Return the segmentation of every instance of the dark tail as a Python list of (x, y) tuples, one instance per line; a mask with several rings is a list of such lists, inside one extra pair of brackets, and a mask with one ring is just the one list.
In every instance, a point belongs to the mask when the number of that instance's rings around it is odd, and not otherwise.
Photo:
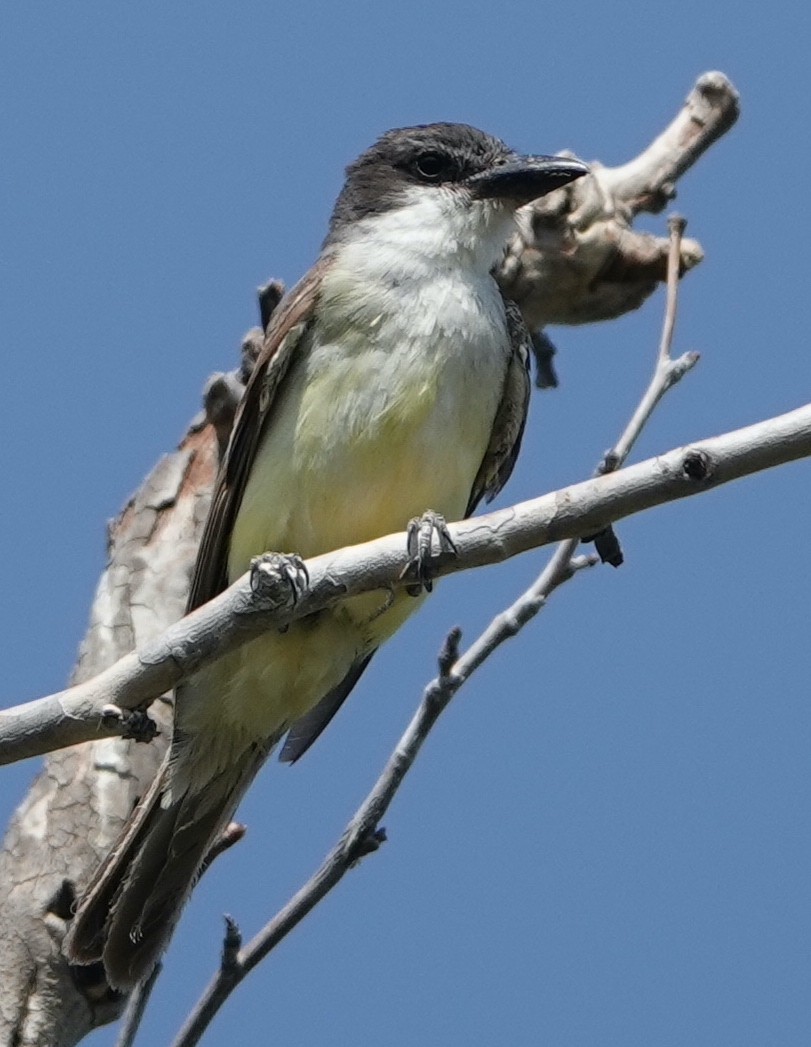
[(167, 944), (211, 847), (230, 820), (234, 810), (268, 752), (263, 746), (261, 753), (247, 753), (236, 767), (223, 771), (197, 793), (186, 792), (165, 802), (167, 771), (166, 765), (131, 817), (116, 845), (96, 872), (84, 894), (64, 945), (69, 959), (78, 965), (102, 961), (111, 987), (126, 991), (148, 977)]

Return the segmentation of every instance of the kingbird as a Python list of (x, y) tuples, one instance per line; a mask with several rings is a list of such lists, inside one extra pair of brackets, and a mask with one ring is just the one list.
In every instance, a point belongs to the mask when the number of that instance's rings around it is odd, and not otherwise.
[[(190, 611), (209, 601), (247, 570), (253, 557), (268, 550), (292, 551), (305, 559), (397, 531), (429, 509), (452, 521), (471, 514), (482, 498), (491, 499), (507, 481), (519, 451), (528, 402), (528, 334), (516, 306), (504, 300), (493, 274), (515, 227), (516, 209), (588, 172), (578, 160), (549, 156), (520, 156), (498, 140), (468, 125), (439, 123), (389, 131), (349, 166), (319, 258), (274, 313), (235, 421), (199, 550), (188, 605)], [(205, 668), (176, 689), (174, 732), (166, 764), (86, 890), (68, 938), (67, 955), (78, 964), (102, 960), (111, 986), (127, 990), (147, 977), (166, 945), (208, 853), (264, 760), (286, 734), (279, 758), (290, 762), (302, 755), (335, 714), (378, 648), (420, 603), (411, 594), (365, 593), (295, 623), (283, 634), (271, 630)]]

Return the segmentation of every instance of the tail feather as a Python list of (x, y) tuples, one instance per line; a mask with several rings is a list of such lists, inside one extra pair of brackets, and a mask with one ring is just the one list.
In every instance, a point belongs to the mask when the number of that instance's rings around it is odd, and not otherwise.
[(100, 864), (85, 889), (65, 941), (65, 949), (69, 959), (76, 964), (87, 964), (102, 961), (107, 923), (112, 904), (120, 889), (128, 869), (135, 859), (150, 824), (166, 782), (168, 759), (160, 769), (150, 788), (133, 811), (120, 836), (110, 851)]
[(245, 790), (268, 755), (265, 745), (244, 754), (243, 759), (207, 782), (199, 792), (186, 791), (178, 795), (167, 790), (167, 764), (135, 812), (120, 839), (93, 878), (81, 902), (66, 941), (66, 952), (73, 962), (84, 964), (102, 960), (110, 986), (126, 991), (147, 978), (169, 941), (210, 849), (231, 818)]
[(112, 900), (107, 925), (102, 959), (110, 984), (117, 988), (126, 988), (136, 984), (149, 974), (167, 945), (184, 905), (190, 894), (209, 849), (232, 816), (235, 805), (231, 783), (219, 779), (217, 802), (212, 807), (211, 784), (200, 794), (182, 796), (166, 808), (156, 805), (143, 843)]

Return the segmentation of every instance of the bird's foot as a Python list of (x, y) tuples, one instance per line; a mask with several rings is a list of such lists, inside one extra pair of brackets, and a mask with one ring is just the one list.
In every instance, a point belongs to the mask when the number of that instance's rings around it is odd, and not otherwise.
[[(305, 592), (309, 584), (309, 577), (304, 561), (295, 554), (266, 553), (252, 558), (250, 565), (250, 584), (255, 606), (270, 610), (280, 611), (284, 610), (291, 611)], [(282, 632), (288, 627), (283, 625)]]
[(106, 726), (114, 725), (121, 728), (121, 738), (125, 740), (133, 740), (137, 742), (151, 742), (159, 732), (158, 726), (144, 708), (128, 709), (123, 709), (111, 703), (104, 705), (101, 711), (102, 723)]
[[(442, 515), (432, 510), (427, 510), (422, 516), (411, 519), (407, 527), (407, 550), (409, 558), (401, 574), (401, 578), (416, 577), (416, 584), (406, 586), (406, 591), (413, 596), (419, 596), (424, 591), (431, 593), (432, 589), (432, 562), (447, 553), (456, 555), (457, 548), (450, 534), (446, 521)], [(438, 552), (434, 553), (434, 541), (435, 537), (439, 547)]]

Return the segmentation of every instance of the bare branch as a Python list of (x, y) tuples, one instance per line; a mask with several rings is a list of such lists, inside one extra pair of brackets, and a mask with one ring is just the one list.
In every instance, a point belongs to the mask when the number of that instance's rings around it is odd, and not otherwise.
[(135, 1039), (152, 992), (162, 969), (160, 960), (153, 969), (146, 981), (137, 986), (131, 994), (122, 1019), (122, 1026), (114, 1047), (133, 1047)]
[(228, 963), (223, 962), (173, 1042), (172, 1047), (192, 1047), (197, 1044), (214, 1016), (233, 990), (247, 975), (329, 892), (362, 857), (378, 848), (386, 835), (378, 826), (405, 775), (412, 765), (431, 728), (462, 682), (452, 667), (457, 663), (461, 632), (455, 628), (447, 637), (438, 658), (439, 675), (426, 689), (417, 712), (399, 741), (376, 783), (347, 826), (341, 838), (312, 877), (263, 929), (236, 955), (230, 954)]
[(669, 244), (667, 278), (666, 285), (666, 301), (665, 314), (658, 358), (659, 363), (670, 361), (678, 304), (678, 286), (682, 239), (687, 224), (686, 219), (678, 215), (671, 215), (667, 222), (670, 236)]
[[(580, 324), (613, 318), (639, 306), (667, 276), (669, 240), (636, 231), (632, 224), (640, 211), (661, 211), (675, 195), (675, 180), (695, 163), (707, 148), (733, 125), (739, 113), (738, 94), (724, 74), (712, 72), (701, 75), (676, 119), (638, 158), (612, 169), (593, 161), (590, 175), (524, 208), (521, 231), (514, 239), (498, 275), (506, 294), (519, 305), (531, 330), (550, 324)], [(681, 241), (678, 272), (685, 273), (701, 261), (704, 253), (696, 240)], [(554, 384), (554, 374), (547, 368), (542, 384)]]
[(622, 466), (656, 406), (665, 393), (699, 362), (699, 354), (694, 352), (686, 353), (674, 361), (670, 358), (678, 304), (678, 275), (681, 243), (686, 221), (678, 215), (669, 218), (670, 240), (666, 306), (660, 345), (653, 376), (630, 421), (617, 443), (604, 457), (598, 469), (599, 475), (611, 472)]
[(217, 858), (243, 839), (247, 830), (244, 824), (232, 821), (222, 831), (206, 856), (200, 874), (201, 876)]
[[(104, 724), (101, 711), (109, 703), (124, 709), (140, 707), (173, 687), (186, 676), (272, 627), (280, 627), (364, 591), (401, 588), (406, 534), (400, 533), (313, 558), (306, 563), (311, 586), (293, 607), (269, 608), (256, 599), (248, 573), (214, 600), (166, 630), (157, 640), (126, 656), (87, 683), (0, 712), (0, 763), (11, 762), (67, 745), (117, 733), (119, 722)], [(668, 502), (705, 492), (736, 479), (811, 455), (811, 404), (796, 410), (717, 437), (697, 442), (618, 471), (479, 517), (449, 526), (457, 552), (438, 556), (433, 569), (436, 577), (503, 561), (517, 554), (561, 540), (596, 533), (611, 523)]]
[(674, 120), (637, 158), (619, 167), (604, 169), (604, 183), (609, 191), (623, 198), (635, 213), (641, 211), (657, 212), (663, 209), (675, 194), (675, 182), (721, 137), (734, 125), (740, 113), (740, 95), (722, 72), (712, 71), (701, 75)]

